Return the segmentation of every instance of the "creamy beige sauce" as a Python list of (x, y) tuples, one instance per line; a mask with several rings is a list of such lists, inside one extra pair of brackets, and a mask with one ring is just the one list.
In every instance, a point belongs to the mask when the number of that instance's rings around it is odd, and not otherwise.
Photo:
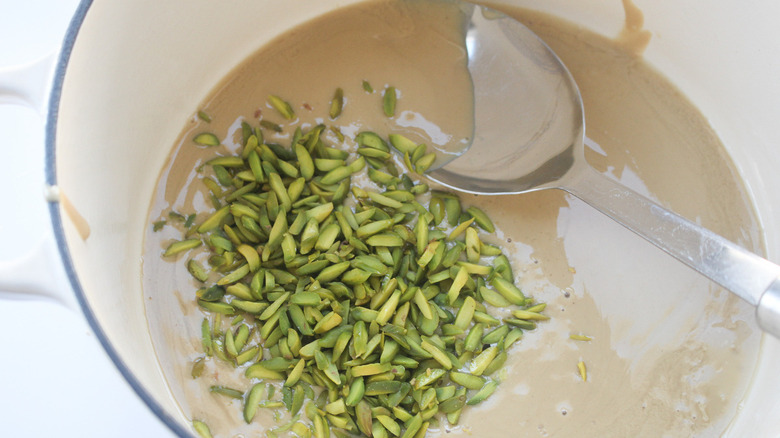
[[(496, 436), (713, 436), (725, 431), (747, 389), (758, 353), (760, 334), (752, 318), (752, 309), (577, 200), (555, 190), (516, 196), (462, 198), (488, 211), (499, 229), (498, 237), (511, 254), (518, 283), (528, 294), (548, 303), (551, 319), (512, 348), (501, 388), (481, 407), (464, 412), (460, 426), (447, 435)], [(448, 89), (447, 98), (463, 100), (463, 78), (446, 75), (462, 61), (450, 34), (413, 21), (395, 2), (345, 8), (324, 19), (291, 32), (247, 60), (204, 101), (204, 110), (214, 119), (210, 125), (192, 118), (163, 171), (150, 214), (150, 224), (173, 209), (183, 213), (198, 211), (200, 221), (211, 210), (194, 169), (214, 153), (237, 150), (241, 117), (256, 124), (257, 115), (281, 122), (265, 104), (267, 94), (278, 93), (293, 102), (304, 126), (318, 121), (345, 126), (347, 138), (363, 128), (385, 133), (399, 128), (397, 121), (381, 117), (379, 89), (392, 84), (402, 91), (399, 108), (431, 122), (453, 138), (469, 137), (451, 123), (465, 117), (451, 105), (435, 105), (438, 89)], [(588, 135), (594, 142), (587, 158), (594, 167), (655, 198), (670, 208), (751, 249), (762, 251), (758, 223), (740, 180), (717, 137), (694, 107), (673, 87), (620, 42), (608, 40), (551, 17), (519, 10), (510, 13), (525, 22), (559, 54), (576, 79), (584, 97)], [(147, 233), (144, 260), (144, 290), (150, 327), (163, 372), (185, 416), (207, 420), (216, 436), (250, 436), (252, 431), (279, 425), (267, 410), (250, 427), (242, 423), (239, 404), (207, 392), (214, 382), (246, 389), (241, 373), (209, 361), (202, 379), (189, 378), (191, 361), (200, 356), (200, 313), (193, 299), (196, 288), (181, 259), (174, 263), (160, 262), (161, 248), (181, 234), (170, 225), (157, 233)], [(396, 48), (402, 59), (384, 65), (386, 52), (365, 46), (372, 42), (353, 36), (368, 29), (404, 30)], [(334, 89), (343, 86), (348, 105), (338, 123), (327, 120), (327, 107)], [(229, 139), (217, 150), (194, 146), (191, 136), (206, 129)], [(404, 59), (446, 66), (435, 79), (415, 69), (395, 69)], [(447, 54), (413, 42), (434, 36), (439, 49), (453, 49)], [(432, 142), (431, 127), (411, 131), (421, 141)], [(581, 359), (588, 368), (588, 382), (582, 382), (576, 365)], [(569, 340), (571, 332), (593, 337), (589, 343)], [(367, 95), (360, 85), (365, 78), (378, 90)], [(289, 138), (271, 138), (266, 141), (289, 142)], [(432, 430), (431, 437), (445, 432)]]

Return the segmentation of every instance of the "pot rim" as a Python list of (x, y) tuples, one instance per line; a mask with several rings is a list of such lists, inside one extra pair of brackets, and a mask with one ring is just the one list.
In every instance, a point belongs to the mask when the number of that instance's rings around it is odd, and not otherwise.
[[(173, 433), (180, 437), (194, 437), (191, 431), (186, 429), (155, 400), (151, 394), (138, 379), (118, 353), (104, 331), (88, 301), (80, 283), (67, 245), (62, 218), (59, 207), (59, 202), (49, 202), (48, 207), (55, 240), (63, 267), (77, 301), (89, 325), (108, 356), (134, 391), (158, 419), (162, 421)], [(78, 38), (78, 34), (94, 0), (81, 0), (67, 29), (56, 64), (49, 97), (45, 122), (45, 138), (44, 142), (45, 180), (46, 185), (53, 187), (57, 185), (56, 160), (56, 139), (58, 115), (64, 81), (71, 54)]]

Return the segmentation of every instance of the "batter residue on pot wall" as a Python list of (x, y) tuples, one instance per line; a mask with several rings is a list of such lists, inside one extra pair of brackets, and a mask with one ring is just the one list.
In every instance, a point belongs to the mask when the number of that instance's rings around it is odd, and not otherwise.
[(644, 51), (649, 43), (652, 36), (649, 30), (643, 29), (644, 23), (644, 16), (641, 10), (634, 4), (632, 0), (622, 0), (623, 6), (625, 13), (625, 21), (624, 26), (616, 40), (626, 51), (640, 56)]
[[(575, 199), (554, 190), (517, 196), (463, 198), (489, 212), (511, 254), (518, 282), (526, 293), (546, 302), (552, 319), (512, 348), (502, 386), (484, 405), (463, 414), (461, 425), (446, 435), (463, 434), (478, 437), (519, 436), (609, 437), (717, 435), (727, 427), (746, 391), (758, 353), (760, 335), (753, 322), (752, 309)], [(589, 136), (599, 145), (587, 154), (592, 166), (655, 198), (672, 209), (749, 248), (760, 251), (758, 223), (740, 181), (723, 148), (705, 120), (676, 89), (620, 44), (551, 17), (522, 10), (509, 10), (549, 43), (571, 70), (583, 94)], [(159, 262), (160, 248), (175, 234), (148, 232), (144, 259), (144, 283), (149, 321), (161, 364), (172, 391), (188, 418), (204, 418), (221, 437), (255, 430), (241, 419), (240, 404), (208, 393), (218, 374), (220, 384), (244, 388), (241, 378), (232, 383), (233, 370), (210, 365), (204, 378), (193, 380), (189, 375), (190, 361), (201, 355), (199, 335), (202, 316), (191, 298), (195, 288), (182, 263)], [(254, 55), (204, 101), (205, 109), (214, 120), (207, 128), (223, 137), (235, 132), (237, 114), (252, 120), (268, 93), (283, 94), (298, 105), (306, 102), (325, 109), (335, 87), (345, 87), (345, 96), (359, 94), (361, 77), (352, 66), (332, 63), (318, 77), (318, 88), (301, 86), (302, 70), (284, 68), (285, 62), (293, 62), (271, 47)], [(198, 150), (189, 140), (205, 126), (196, 119), (186, 128), (162, 174), (150, 215), (150, 223), (171, 211), (204, 211), (209, 206), (194, 180), (194, 169), (211, 151)], [(299, 48), (295, 56), (313, 60), (324, 49), (321, 37), (331, 25), (348, 32), (368, 17), (382, 19), (367, 5), (346, 8), (324, 20), (305, 26), (286, 36), (285, 43)], [(627, 1), (628, 29), (641, 35), (641, 21)], [(375, 85), (403, 81), (382, 69)], [(412, 108), (430, 120), (441, 120), (435, 108)], [(581, 359), (588, 367), (588, 381), (583, 383), (576, 366)], [(429, 28), (408, 22), (405, 31), (412, 36)], [(570, 340), (572, 332), (593, 337), (589, 343)], [(425, 45), (408, 43), (404, 49), (412, 56)], [(360, 52), (368, 66), (379, 53)], [(395, 2), (381, 1), (383, 11), (392, 13)], [(270, 413), (254, 423), (275, 425)], [(409, 103), (415, 92), (408, 88), (401, 90)]]

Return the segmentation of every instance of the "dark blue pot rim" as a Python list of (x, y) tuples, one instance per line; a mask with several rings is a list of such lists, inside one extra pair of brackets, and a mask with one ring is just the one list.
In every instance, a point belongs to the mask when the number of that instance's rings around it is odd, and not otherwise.
[[(132, 372), (119, 355), (96, 318), (94, 312), (86, 298), (76, 273), (66, 241), (58, 202), (49, 202), (49, 211), (55, 239), (65, 271), (78, 302), (87, 321), (110, 358), (131, 387), (155, 415), (179, 437), (195, 437), (189, 429), (185, 428), (158, 403)], [(81, 28), (92, 4), (92, 0), (82, 0), (73, 17), (66, 33), (56, 67), (51, 90), (45, 128), (45, 183), (50, 186), (57, 186), (56, 161), (56, 136), (58, 115), (63, 83), (71, 54)]]

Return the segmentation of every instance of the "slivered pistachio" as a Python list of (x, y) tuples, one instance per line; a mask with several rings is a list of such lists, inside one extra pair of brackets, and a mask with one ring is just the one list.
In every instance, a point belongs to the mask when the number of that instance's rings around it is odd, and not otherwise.
[(237, 247), (237, 251), (243, 256), (247, 263), (251, 272), (257, 271), (260, 266), (260, 259), (259, 255), (255, 249), (249, 245), (245, 244), (242, 244)]
[(434, 226), (438, 226), (442, 221), (445, 215), (444, 202), (439, 196), (433, 195), (430, 200), (428, 209), (432, 215), (433, 223)]
[(357, 425), (359, 429), (364, 435), (368, 436), (372, 436), (373, 427), (372, 426), (373, 419), (371, 409), (369, 404), (365, 400), (361, 400), (357, 405), (355, 410), (356, 420)]
[(501, 351), (488, 366), (484, 371), (483, 374), (489, 376), (493, 374), (497, 371), (502, 367), (503, 367), (505, 363), (508, 358), (506, 351)]
[(457, 411), (463, 408), (466, 402), (466, 396), (459, 396), (457, 397), (452, 397), (445, 400), (439, 404), (439, 411), (445, 414), (449, 414)]
[(482, 347), (482, 336), (484, 328), (484, 325), (480, 323), (475, 323), (471, 328), (464, 341), (463, 347), (464, 351), (469, 352), (475, 352)]
[(202, 245), (202, 241), (199, 239), (189, 239), (181, 241), (176, 241), (170, 244), (163, 254), (164, 257), (168, 257), (173, 256), (191, 249), (196, 248)]
[(215, 285), (207, 288), (200, 289), (196, 292), (196, 296), (201, 300), (205, 301), (212, 302), (218, 301), (224, 296), (225, 292), (224, 288)]
[(379, 310), (377, 317), (375, 321), (380, 325), (384, 325), (388, 322), (395, 312), (401, 295), (400, 291), (396, 289), (390, 297), (382, 306)]
[(433, 319), (433, 316), (430, 304), (427, 299), (424, 295), (421, 289), (417, 289), (414, 296), (414, 301), (424, 318), (429, 319)]
[(325, 333), (329, 331), (333, 328), (340, 324), (342, 320), (341, 316), (335, 312), (332, 312), (328, 314), (316, 324), (313, 330), (315, 334), (320, 334)]
[(487, 303), (493, 306), (498, 307), (510, 307), (512, 304), (505, 298), (499, 293), (493, 290), (483, 286), (479, 289), (483, 300)]
[(350, 261), (345, 261), (326, 267), (320, 272), (315, 279), (321, 283), (327, 283), (335, 280), (350, 267)]
[(357, 237), (362, 239), (373, 235), (388, 229), (393, 225), (393, 221), (389, 219), (384, 220), (380, 220), (365, 224), (356, 229), (356, 233)]
[(412, 153), (417, 146), (413, 141), (404, 136), (400, 134), (390, 134), (389, 137), (390, 142), (394, 148), (396, 148), (402, 154), (408, 153)]
[(296, 293), (291, 296), (290, 303), (305, 306), (316, 306), (320, 304), (322, 300), (320, 296), (314, 292), (301, 291)]
[(587, 371), (585, 363), (583, 361), (579, 361), (577, 365), (580, 376), (583, 381), (583, 382), (587, 382)]
[(252, 314), (259, 314), (265, 310), (268, 306), (268, 303), (262, 302), (247, 301), (239, 299), (233, 299), (230, 304), (235, 308), (242, 311)]
[(292, 207), (292, 202), (282, 180), (280, 175), (276, 173), (268, 174), (269, 185), (276, 195), (278, 199), (280, 204), (286, 211), (290, 211)]
[[(356, 320), (355, 327), (358, 327), (358, 324), (362, 323), (375, 321), (378, 313), (376, 310), (364, 308), (365, 307), (354, 307), (351, 313), (351, 317)], [(355, 342), (357, 342), (357, 334)], [(357, 354), (362, 354), (361, 352)], [(356, 346), (357, 349), (357, 343)]]
[(505, 349), (507, 349), (513, 345), (516, 342), (521, 339), (523, 335), (523, 331), (519, 328), (515, 328), (510, 331), (504, 339), (503, 344)]
[(169, 218), (178, 222), (182, 222), (187, 218), (183, 215), (175, 211), (170, 211), (168, 214)]
[(300, 379), (303, 374), (305, 365), (306, 363), (305, 359), (300, 359), (297, 363), (289, 373), (285, 381), (284, 385), (288, 387), (293, 385), (297, 383)]
[(414, 172), (414, 166), (411, 160), (411, 153), (413, 152), (405, 152), (403, 155), (403, 161), (407, 169), (409, 169)]
[(262, 383), (257, 383), (247, 392), (246, 399), (244, 405), (244, 419), (247, 423), (251, 423), (257, 411), (257, 409), (261, 401), (263, 392), (265, 387)]
[(332, 99), (330, 104), (329, 115), (331, 119), (336, 119), (341, 113), (343, 109), (344, 103), (344, 94), (342, 88), (337, 88)]
[(341, 278), (344, 283), (351, 286), (356, 286), (364, 283), (368, 280), (372, 273), (365, 271), (356, 268), (347, 271), (343, 274)]
[(452, 371), (449, 374), (450, 379), (455, 383), (464, 387), (468, 389), (477, 390), (481, 389), (485, 383), (485, 379), (481, 377), (465, 373)]
[(421, 414), (418, 413), (417, 415), (413, 416), (410, 420), (405, 423), (406, 430), (400, 438), (412, 438), (416, 437), (417, 432), (420, 431), (423, 425), (423, 420)]
[(503, 325), (493, 330), (484, 336), (481, 341), (482, 344), (495, 344), (499, 342), (506, 337), (510, 330), (509, 326)]
[(446, 369), (451, 369), (453, 365), (451, 360), (444, 351), (435, 345), (425, 340), (423, 340), (420, 345), (426, 351), (431, 354), (434, 359), (438, 362)]
[(249, 288), (246, 284), (242, 283), (235, 283), (225, 288), (225, 292), (236, 297), (243, 300), (249, 301), (255, 299)]
[(268, 95), (268, 103), (283, 116), (286, 120), (291, 120), (295, 118), (295, 113), (290, 104), (278, 96), (274, 95)]
[(223, 386), (218, 385), (214, 385), (209, 388), (210, 392), (226, 396), (231, 398), (238, 399), (243, 399), (244, 393), (238, 390), (231, 388)]
[(488, 382), (475, 394), (467, 401), (467, 405), (475, 405), (485, 400), (494, 393), (498, 386), (498, 381), (493, 380)]
[(516, 310), (512, 310), (512, 315), (519, 319), (524, 320), (545, 320), (549, 319), (549, 316), (535, 312), (530, 311), (526, 310), (518, 309)]
[(250, 269), (248, 264), (244, 264), (239, 267), (230, 273), (224, 276), (217, 281), (217, 285), (223, 286), (231, 284), (236, 282), (242, 279), (248, 274)]
[(422, 156), (418, 159), (414, 161), (415, 171), (420, 174), (425, 173), (433, 164), (436, 158), (436, 153), (429, 153)]
[(473, 318), (474, 313), (476, 309), (476, 302), (473, 297), (469, 296), (464, 300), (463, 305), (459, 309), (456, 317), (454, 323), (455, 326), (463, 330), (469, 326)]
[(418, 183), (409, 189), (410, 192), (416, 196), (416, 195), (420, 195), (428, 192), (430, 189), (428, 185), (423, 183)]
[(257, 184), (254, 182), (247, 184), (240, 188), (230, 193), (226, 196), (225, 201), (232, 202), (238, 199), (244, 195), (249, 193), (256, 188)]
[[(219, 156), (207, 161), (214, 174), (202, 177), (215, 211), (192, 228), (193, 213), (170, 216), (173, 224), (187, 223), (184, 239), (171, 251), (173, 255), (201, 245), (204, 253), (187, 258), (187, 268), (202, 285), (195, 294), (198, 306), (207, 316), (201, 326), (202, 357), (196, 362), (201, 369), (207, 357), (245, 367), (245, 378), (254, 383), (245, 394), (226, 388), (214, 392), (243, 399), (245, 420), (252, 421), (258, 408), (287, 407), (293, 419), (273, 431), (319, 436), (360, 432), (375, 436), (422, 437), (440, 412), (456, 424), (465, 405), (479, 403), (495, 391), (499, 381), (487, 377), (499, 370), (512, 352), (507, 349), (522, 338), (523, 331), (546, 319), (543, 306), (528, 298), (515, 286), (511, 265), (499, 247), (481, 241), (493, 225), (481, 210), (471, 207), (464, 212), (456, 195), (433, 190), (427, 207), (423, 204), (430, 189), (410, 172), (425, 172), (435, 158), (424, 146), (396, 133), (386, 139), (369, 130), (356, 135), (357, 154), (327, 144), (341, 128), (321, 125), (304, 130), (288, 103), (273, 95), (267, 102), (291, 123), (290, 147), (263, 141), (261, 129), (242, 123), (243, 148), (234, 155)], [(391, 159), (390, 146), (401, 152), (408, 169), (400, 171)], [(343, 109), (343, 93), (337, 91), (331, 103), (332, 119)], [(353, 186), (365, 173), (381, 190)], [(275, 386), (257, 380), (283, 382), (281, 402), (273, 393)], [(288, 129), (263, 119), (259, 126), (281, 132)], [(303, 409), (312, 423), (311, 431), (296, 419)], [(494, 307), (507, 307), (502, 320), (489, 313)], [(383, 95), (397, 97), (397, 91), (388, 86)], [(323, 387), (317, 398), (311, 386)], [(209, 261), (208, 269), (199, 263), (195, 259)], [(468, 399), (466, 390), (477, 391)]]
[(198, 433), (201, 438), (213, 438), (213, 436), (208, 425), (204, 422), (199, 420), (193, 420), (192, 424), (194, 430)]
[(286, 302), (290, 295), (290, 292), (286, 292), (283, 294), (272, 303), (268, 307), (258, 318), (261, 320), (266, 320), (270, 319), (273, 315), (277, 313), (281, 306)]
[(470, 227), (466, 229), (465, 239), (467, 260), (471, 263), (476, 263), (480, 260), (480, 255), (481, 243), (476, 228)]
[(491, 274), (493, 269), (489, 266), (472, 263), (467, 262), (459, 261), (456, 266), (464, 268), (469, 275), (476, 275), (486, 277)]
[(388, 186), (396, 183), (396, 178), (390, 174), (373, 168), (369, 168), (367, 172), (370, 179), (380, 185)]
[[(246, 145), (248, 142), (250, 137), (256, 134), (255, 129), (253, 129), (249, 123), (245, 121), (242, 121), (241, 124), (242, 140), (242, 144)], [(262, 138), (262, 136), (259, 137)]]
[(502, 278), (508, 282), (514, 282), (514, 275), (512, 271), (511, 265), (507, 257), (503, 253), (493, 259), (493, 265), (495, 270)]
[(388, 117), (393, 117), (395, 114), (397, 98), (396, 91), (395, 87), (390, 86), (385, 89), (383, 99), (383, 110), (384, 114)]
[(459, 242), (455, 242), (447, 251), (444, 255), (441, 262), (442, 266), (446, 268), (450, 268), (457, 262), (465, 248), (465, 244)]
[(389, 152), (383, 151), (378, 149), (367, 147), (361, 147), (357, 149), (357, 153), (367, 158), (374, 158), (384, 160), (388, 160), (391, 156)]
[(461, 223), (453, 229), (447, 237), (447, 240), (450, 241), (457, 239), (460, 235), (464, 233), (467, 228), (474, 222), (474, 217), (468, 220)]
[(471, 206), (465, 211), (473, 218), (474, 218), (478, 226), (487, 232), (492, 233), (495, 231), (495, 227), (493, 223), (490, 219), (482, 210), (475, 206)]
[(204, 282), (209, 278), (209, 274), (199, 262), (194, 259), (190, 259), (187, 264), (187, 268), (191, 275), (199, 281)]
[(402, 203), (388, 196), (381, 194), (377, 192), (370, 191), (367, 196), (375, 203), (383, 206), (397, 209), (402, 207)]
[(205, 132), (197, 135), (192, 139), (196, 144), (204, 146), (217, 146), (221, 143), (219, 139), (214, 133)]
[(341, 231), (339, 225), (335, 223), (331, 223), (326, 226), (320, 230), (320, 235), (319, 235), (315, 244), (315, 249), (322, 251), (326, 251), (332, 246), (336, 239), (339, 235)]
[(447, 295), (448, 303), (451, 305), (455, 303), (461, 290), (465, 285), (468, 279), (468, 275), (467, 271), (465, 267), (461, 267), (457, 272), (449, 289)]
[(444, 202), (444, 206), (448, 222), (452, 226), (456, 226), (459, 221), (461, 213), (461, 206), (460, 202), (458, 198), (453, 196), (446, 196), (443, 198)]
[[(500, 325), (500, 320), (495, 317), (486, 313), (478, 311), (474, 311), (474, 321), (482, 323), (488, 326), (495, 326)], [(503, 321), (507, 322), (508, 318)]]
[(282, 241), (280, 245), (283, 253), (283, 260), (289, 267), (295, 259), (297, 252), (297, 246), (293, 235), (288, 232), (283, 235)]
[(216, 166), (235, 168), (244, 166), (244, 161), (241, 157), (229, 156), (219, 156), (208, 161), (207, 164), (213, 167)]
[(390, 150), (387, 144), (387, 142), (374, 132), (367, 131), (363, 131), (356, 136), (355, 140), (359, 145), (387, 152)]
[(394, 233), (381, 233), (372, 236), (366, 239), (366, 243), (371, 246), (378, 247), (401, 247), (404, 245), (404, 241), (401, 237)]
[(516, 305), (523, 305), (526, 298), (522, 292), (512, 283), (500, 277), (494, 277), (491, 281), (491, 285), (509, 302)]
[(336, 159), (314, 158), (313, 162), (316, 169), (323, 172), (328, 172), (337, 168), (341, 167), (346, 166), (346, 162), (341, 159)]
[(332, 203), (328, 202), (329, 203), (324, 203), (311, 208), (306, 211), (306, 217), (309, 219), (314, 219), (318, 223), (323, 222), (330, 214), (333, 210), (334, 206)]
[(301, 176), (307, 181), (311, 179), (315, 172), (315, 167), (314, 162), (309, 152), (305, 146), (296, 143), (294, 146), (295, 153), (297, 158)]
[[(536, 304), (530, 305), (523, 310), (525, 310), (529, 312), (539, 313), (545, 310), (547, 305), (546, 303), (540, 303)], [(530, 300), (527, 300), (527, 304), (528, 302)]]
[(472, 374), (477, 376), (482, 375), (485, 370), (495, 358), (498, 353), (498, 348), (495, 346), (491, 346), (474, 358), (469, 366), (469, 372)]
[(220, 208), (209, 217), (202, 223), (201, 223), (197, 229), (197, 233), (206, 233), (213, 230), (217, 228), (221, 225), (222, 221), (230, 214), (229, 205), (224, 207)]
[(381, 260), (374, 256), (364, 255), (358, 255), (351, 263), (352, 266), (358, 268), (376, 275), (386, 275), (388, 268)]
[(387, 372), (392, 369), (392, 364), (384, 364), (376, 363), (374, 364), (369, 364), (356, 366), (352, 368), (353, 376), (366, 376), (375, 375)]
[(261, 120), (259, 123), (261, 127), (268, 129), (275, 132), (282, 132), (283, 128), (279, 125), (268, 120)]
[(335, 168), (322, 177), (321, 183), (326, 185), (333, 184), (337, 183), (351, 176), (353, 171), (349, 166), (345, 166)]
[(208, 319), (204, 318), (201, 325), (201, 343), (204, 349), (204, 353), (208, 356), (212, 356), (212, 339), (211, 330)]

